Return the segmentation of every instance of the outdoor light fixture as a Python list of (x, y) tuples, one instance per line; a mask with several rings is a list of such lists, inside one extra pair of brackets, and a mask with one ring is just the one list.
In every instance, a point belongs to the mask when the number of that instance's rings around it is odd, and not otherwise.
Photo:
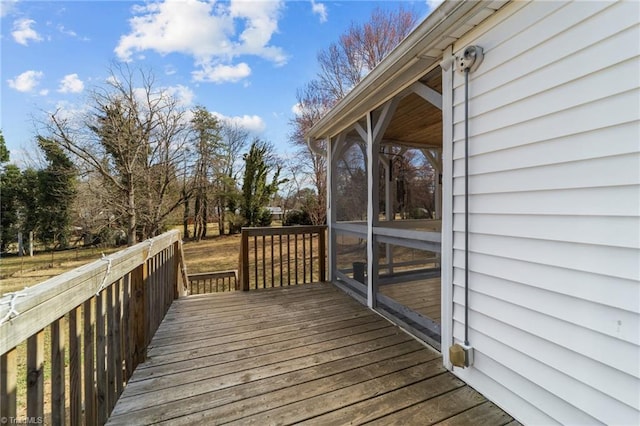
[(467, 69), (469, 73), (476, 70), (484, 58), (483, 49), (479, 46), (467, 46), (462, 52), (454, 56), (453, 55), (443, 59), (439, 65), (444, 71), (448, 71), (455, 62), (457, 72), (464, 73)]

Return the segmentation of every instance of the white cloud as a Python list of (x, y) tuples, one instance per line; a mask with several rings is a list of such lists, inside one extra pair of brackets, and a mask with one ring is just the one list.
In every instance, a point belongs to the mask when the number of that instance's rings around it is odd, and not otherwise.
[(4, 0), (0, 1), (0, 17), (4, 17), (8, 15), (12, 12), (15, 7), (17, 0)]
[(51, 111), (49, 111), (49, 115), (55, 113), (57, 118), (63, 121), (67, 121), (72, 123), (79, 124), (86, 118), (88, 113), (92, 110), (88, 103), (74, 104), (67, 101), (60, 101), (56, 103), (55, 108)]
[(426, 0), (426, 3), (429, 8), (430, 13), (431, 12), (437, 8), (443, 1), (444, 0)]
[(174, 2), (170, 1), (150, 3), (144, 6), (135, 6), (134, 11), (137, 15), (130, 19), (131, 33), (121, 36), (115, 52), (119, 58), (126, 61), (131, 60), (132, 53), (147, 50), (154, 50), (163, 55), (175, 52), (191, 55), (200, 60), (206, 59), (221, 51), (226, 54), (231, 51), (231, 46), (224, 43), (228, 35), (234, 31), (233, 22), (228, 15), (212, 16), (213, 4), (196, 0), (188, 0), (184, 2)]
[(299, 116), (307, 115), (312, 116), (319, 114), (323, 116), (326, 111), (326, 109), (319, 105), (309, 106), (311, 105), (305, 106), (300, 103), (296, 103), (291, 107), (291, 111), (294, 115)]
[(236, 65), (224, 65), (220, 64), (212, 67), (204, 64), (203, 68), (192, 73), (194, 80), (198, 81), (219, 83), (228, 82), (236, 82), (248, 77), (251, 73), (251, 68), (245, 63), (243, 62)]
[(297, 116), (298, 116), (302, 115), (303, 111), (302, 105), (299, 103), (295, 103), (291, 108), (292, 113)]
[(10, 87), (20, 92), (30, 92), (34, 90), (37, 86), (44, 75), (42, 71), (28, 70), (17, 76), (13, 79), (7, 80), (9, 87)]
[(194, 92), (188, 87), (183, 85), (178, 85), (174, 86), (170, 86), (162, 89), (163, 93), (176, 99), (179, 105), (183, 107), (187, 108), (193, 105), (193, 101), (195, 97)]
[(58, 31), (63, 34), (72, 37), (77, 37), (77, 33), (75, 31), (67, 29), (61, 24), (60, 23), (57, 27)]
[(244, 22), (244, 29), (238, 37), (240, 39), (234, 43), (234, 50), (237, 49), (237, 54), (249, 54), (259, 56), (270, 60), (279, 65), (284, 65), (287, 58), (282, 49), (268, 44), (273, 34), (277, 32), (278, 28), (278, 21), (283, 3), (282, 1), (269, 1), (257, 2), (241, 0), (231, 0), (230, 7), (231, 16)]
[(80, 79), (76, 73), (67, 75), (60, 81), (60, 85), (57, 92), (64, 93), (80, 93), (84, 88), (84, 83)]
[(211, 113), (220, 120), (230, 124), (236, 125), (239, 127), (243, 128), (252, 133), (257, 134), (262, 133), (266, 129), (266, 125), (263, 119), (256, 115), (230, 116), (226, 116), (220, 113), (216, 112)]
[(183, 109), (187, 109), (192, 106), (195, 95), (191, 89), (183, 85), (175, 85), (177, 86), (156, 87), (152, 92), (148, 92), (148, 89), (141, 87), (137, 87), (133, 89), (135, 98), (142, 110), (147, 110), (149, 103), (156, 105), (158, 107), (162, 107), (170, 105), (174, 105)]
[(33, 41), (41, 41), (42, 37), (31, 27), (37, 22), (33, 20), (27, 18), (23, 18), (14, 21), (12, 35), (15, 41), (20, 44), (27, 46), (30, 40)]
[(119, 80), (113, 75), (109, 75), (105, 80), (106, 83), (111, 86), (116, 86), (119, 84)]
[(281, 48), (270, 44), (271, 38), (277, 31), (283, 1), (255, 1), (232, 0), (228, 3), (199, 0), (188, 0), (177, 2), (167, 0), (154, 2), (132, 8), (135, 15), (129, 20), (130, 32), (121, 36), (118, 44), (114, 51), (120, 60), (131, 61), (134, 53), (151, 50), (163, 55), (174, 53), (179, 53), (192, 56), (197, 70), (193, 73), (195, 78), (201, 81), (237, 81), (244, 77), (224, 79), (218, 76), (231, 73), (232, 76), (239, 74), (247, 74), (248, 65), (242, 63), (234, 65), (234, 58), (245, 55), (252, 55), (267, 59), (278, 65), (286, 64), (286, 56)]
[(49, 90), (47, 89), (43, 89), (39, 91), (39, 94), (42, 96), (47, 96), (49, 92)]
[(313, 13), (318, 15), (321, 23), (323, 23), (327, 22), (328, 16), (327, 12), (326, 5), (322, 3), (316, 3), (315, 0), (311, 0), (312, 11)]

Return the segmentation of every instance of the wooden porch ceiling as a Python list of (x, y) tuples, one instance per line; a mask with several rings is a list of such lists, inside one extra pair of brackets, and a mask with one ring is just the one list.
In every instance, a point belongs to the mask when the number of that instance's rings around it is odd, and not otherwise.
[(175, 301), (151, 343), (147, 361), (138, 367), (111, 415), (108, 425), (158, 424), (336, 424), (373, 422), (380, 424), (480, 424), (503, 425), (513, 421), (510, 417), (444, 369), (438, 352), (428, 348), (328, 283), (246, 292), (189, 296)]
[[(383, 137), (383, 141), (388, 140), (398, 144), (414, 145), (418, 146), (425, 145), (442, 147), (442, 111), (416, 94), (412, 93), (400, 101), (395, 113)], [(442, 94), (442, 73), (440, 68), (438, 67), (422, 78), (420, 82), (439, 93)]]
[[(382, 139), (383, 144), (404, 146), (418, 148), (427, 148), (442, 147), (442, 111), (415, 93), (411, 93), (400, 101)], [(442, 83), (441, 70), (438, 68), (422, 78), (420, 82), (439, 93), (443, 93), (441, 87)], [(346, 138), (362, 142), (361, 136), (353, 129)], [(366, 122), (364, 119), (359, 122), (362, 127), (366, 129)]]
[(427, 102), (415, 93), (406, 97), (400, 102), (391, 122), (385, 132), (383, 138), (383, 142), (386, 140), (392, 141), (397, 144), (414, 145), (418, 146), (423, 145), (442, 146), (442, 114), (440, 110)]

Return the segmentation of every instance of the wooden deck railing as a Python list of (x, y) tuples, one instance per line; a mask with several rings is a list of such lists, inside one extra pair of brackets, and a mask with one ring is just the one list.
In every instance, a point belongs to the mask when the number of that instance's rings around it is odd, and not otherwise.
[[(131, 247), (22, 291), (3, 296), (0, 301), (0, 417), (10, 423), (32, 420), (36, 423), (101, 425), (105, 423), (118, 398), (137, 365), (145, 360), (147, 346), (174, 299), (186, 293), (186, 280), (179, 232), (173, 231)], [(45, 413), (45, 395), (50, 395), (46, 403), (51, 412)], [(45, 382), (50, 382), (50, 392), (45, 389)], [(26, 340), (26, 363), (23, 353)], [(22, 390), (26, 385), (26, 398)]]
[(252, 289), (283, 286), (326, 281), (326, 226), (289, 226), (287, 227), (250, 228), (242, 228), (239, 272), (240, 270), (239, 284), (240, 288), (245, 291)]
[(231, 270), (227, 271), (210, 272), (190, 274), (188, 276), (189, 286), (189, 294), (200, 294), (216, 292), (235, 291), (238, 285), (237, 272), (236, 270)]

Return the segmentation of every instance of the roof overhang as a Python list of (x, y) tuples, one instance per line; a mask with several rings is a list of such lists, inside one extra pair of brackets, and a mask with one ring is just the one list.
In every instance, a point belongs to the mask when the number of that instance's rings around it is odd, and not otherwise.
[(305, 136), (310, 141), (334, 137), (350, 127), (368, 113), (379, 107), (402, 91), (439, 63), (446, 48), (509, 1), (460, 1), (446, 0), (436, 9), (355, 87), (310, 129)]

